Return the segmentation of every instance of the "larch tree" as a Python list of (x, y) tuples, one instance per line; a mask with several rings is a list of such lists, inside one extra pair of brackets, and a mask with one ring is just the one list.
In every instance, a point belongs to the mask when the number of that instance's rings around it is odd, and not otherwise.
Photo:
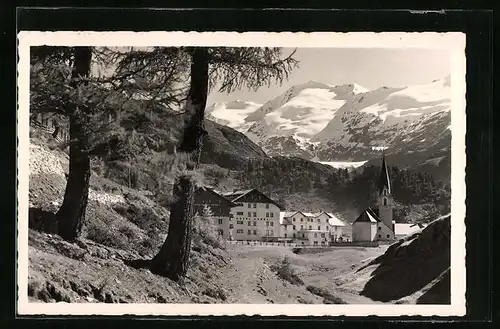
[(298, 61), (293, 58), (295, 51), (283, 59), (281, 48), (256, 48), (252, 47), (238, 48), (213, 48), (197, 47), (183, 49), (191, 56), (190, 84), (185, 109), (185, 123), (183, 133), (177, 151), (179, 156), (185, 158), (185, 169), (176, 179), (173, 190), (174, 200), (171, 205), (170, 220), (168, 232), (166, 239), (156, 256), (151, 260), (150, 268), (153, 273), (168, 277), (175, 281), (181, 281), (187, 273), (191, 246), (191, 236), (194, 213), (194, 194), (197, 187), (195, 172), (200, 161), (203, 137), (206, 133), (204, 126), (205, 110), (209, 87), (219, 86), (219, 91), (229, 93), (244, 86), (253, 89), (276, 82), (280, 84), (287, 79), (291, 70), (298, 65)]
[[(122, 153), (127, 136), (121, 128), (119, 120), (109, 120), (110, 115), (124, 110), (124, 106), (135, 96), (139, 95), (144, 99), (166, 103), (175, 98), (174, 87), (182, 78), (182, 74), (186, 71), (175, 51), (169, 48), (156, 49), (138, 53), (132, 50), (118, 51), (106, 48), (80, 47), (59, 47), (44, 46), (31, 48), (30, 93), (30, 109), (32, 113), (52, 113), (67, 119), (69, 123), (69, 172), (63, 202), (56, 215), (59, 235), (66, 240), (73, 241), (79, 237), (82, 231), (88, 199), (90, 172), (90, 158), (94, 156), (108, 156), (111, 151), (117, 154)], [(92, 70), (96, 65), (113, 66), (114, 70), (105, 77), (92, 76)]]

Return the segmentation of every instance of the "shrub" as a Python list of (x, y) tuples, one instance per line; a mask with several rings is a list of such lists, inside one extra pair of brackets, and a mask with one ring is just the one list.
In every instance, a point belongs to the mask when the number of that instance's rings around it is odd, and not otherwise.
[(123, 249), (123, 248), (127, 247), (127, 240), (125, 236), (119, 232), (115, 232), (106, 227), (91, 223), (86, 228), (86, 235), (88, 239), (100, 244), (111, 247), (119, 248)]
[(323, 297), (323, 303), (326, 304), (346, 304), (346, 302), (339, 297), (332, 294), (327, 290), (323, 288), (318, 287), (309, 285), (306, 289), (308, 291), (315, 295), (320, 296), (318, 297)]
[(136, 233), (131, 227), (127, 226), (122, 226), (119, 228), (119, 232), (125, 236), (130, 240), (137, 238), (137, 234)]
[(221, 238), (218, 234), (217, 229), (213, 222), (213, 216), (211, 211), (209, 207), (205, 206), (201, 215), (197, 214), (193, 220), (193, 234), (195, 237), (197, 236), (206, 244), (211, 246), (215, 248), (224, 249), (224, 244)]
[(276, 273), (280, 278), (289, 282), (295, 285), (303, 285), (304, 283), (295, 273), (295, 272), (288, 257), (285, 257), (282, 262), (278, 265), (272, 267), (272, 270), (277, 272)]

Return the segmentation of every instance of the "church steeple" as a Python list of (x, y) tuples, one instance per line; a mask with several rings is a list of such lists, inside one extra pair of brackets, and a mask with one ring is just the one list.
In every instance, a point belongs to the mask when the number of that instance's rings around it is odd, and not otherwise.
[(393, 223), (393, 201), (390, 181), (388, 168), (386, 162), (385, 155), (384, 153), (382, 161), (382, 166), (380, 174), (378, 203), (379, 215), (380, 220), (390, 229), (394, 232)]
[(386, 163), (385, 155), (384, 153), (382, 161), (382, 165), (380, 174), (379, 183), (378, 190), (379, 188), (379, 194), (382, 194), (384, 190), (385, 190), (387, 194), (391, 195), (391, 186), (390, 182), (389, 173)]

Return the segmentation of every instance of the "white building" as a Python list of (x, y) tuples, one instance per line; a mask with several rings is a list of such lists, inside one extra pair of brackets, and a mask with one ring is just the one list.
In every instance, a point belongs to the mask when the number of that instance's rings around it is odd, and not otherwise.
[(280, 236), (280, 211), (284, 208), (255, 188), (247, 190), (221, 193), (222, 196), (235, 204), (230, 211), (229, 235), (230, 240), (277, 240)]
[(329, 245), (331, 241), (336, 241), (342, 234), (342, 228), (345, 227), (345, 223), (344, 223), (334, 215), (330, 213), (322, 212), (314, 213), (298, 211), (292, 212), (281, 212), (280, 216), (281, 230), (281, 238), (291, 241), (300, 245), (313, 245), (324, 246)]

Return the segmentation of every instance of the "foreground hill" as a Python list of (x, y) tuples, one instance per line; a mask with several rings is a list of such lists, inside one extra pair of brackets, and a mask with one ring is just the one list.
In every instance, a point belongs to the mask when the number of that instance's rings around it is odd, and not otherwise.
[(450, 250), (451, 216), (448, 215), (435, 220), (424, 229), (391, 245), (384, 254), (358, 269), (355, 274), (343, 283), (343, 289), (358, 291), (364, 296), (376, 301), (418, 304), (449, 304), (451, 296), (450, 279)]

